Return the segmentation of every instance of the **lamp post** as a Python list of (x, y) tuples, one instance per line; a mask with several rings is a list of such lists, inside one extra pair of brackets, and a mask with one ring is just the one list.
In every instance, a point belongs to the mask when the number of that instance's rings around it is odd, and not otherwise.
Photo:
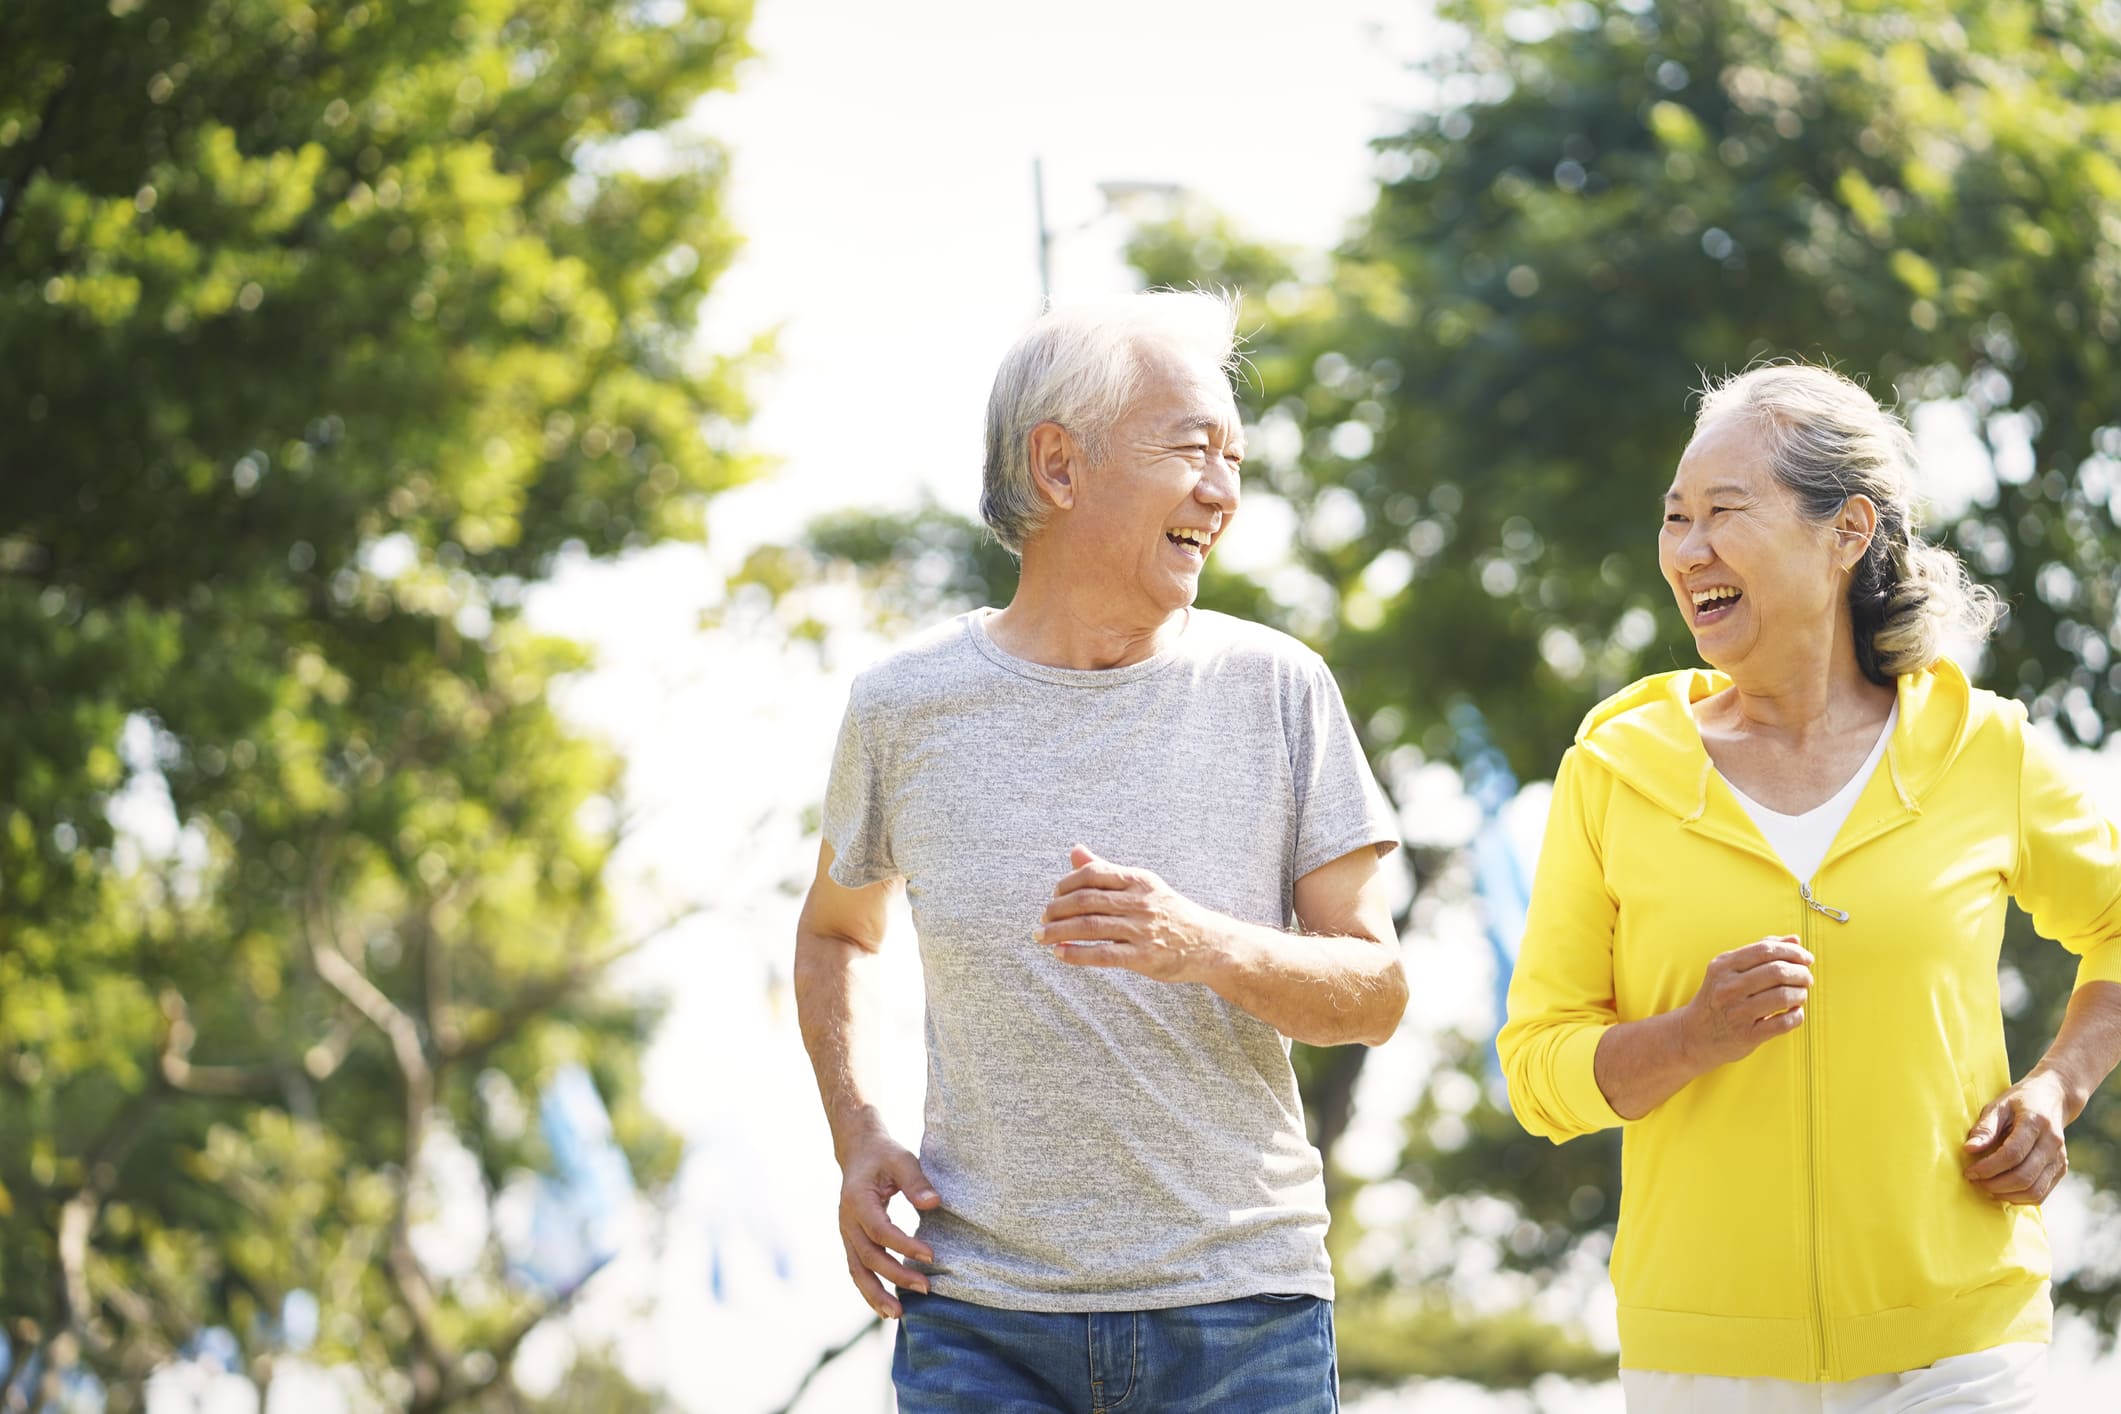
[(1037, 250), (1042, 309), (1051, 306), (1050, 255), (1053, 237), (1047, 222), (1045, 204), (1042, 159), (1035, 154), (1032, 159), (1033, 192), (1038, 245)]
[(1032, 161), (1034, 208), (1037, 231), (1037, 251), (1042, 307), (1050, 307), (1052, 300), (1051, 253), (1056, 239), (1084, 230), (1111, 215), (1145, 199), (1175, 201), (1189, 194), (1185, 186), (1176, 182), (1141, 180), (1117, 180), (1098, 182), (1097, 188), (1104, 203), (1098, 213), (1064, 232), (1054, 232), (1049, 225), (1046, 210), (1042, 159), (1034, 154)]

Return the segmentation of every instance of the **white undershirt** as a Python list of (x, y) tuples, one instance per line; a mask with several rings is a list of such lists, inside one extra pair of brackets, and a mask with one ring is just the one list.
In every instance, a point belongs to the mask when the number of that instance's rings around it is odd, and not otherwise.
[(1796, 879), (1809, 884), (1882, 757), (1897, 719), (1896, 700), (1866, 760), (1832, 798), (1800, 815), (1777, 813), (1746, 795), (1725, 777), (1725, 783), (1778, 856)]

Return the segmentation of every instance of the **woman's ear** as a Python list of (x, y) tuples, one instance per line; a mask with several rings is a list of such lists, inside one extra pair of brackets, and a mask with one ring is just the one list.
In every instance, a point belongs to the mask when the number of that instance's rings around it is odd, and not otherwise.
[(1847, 498), (1834, 524), (1839, 545), (1838, 551), (1843, 569), (1853, 571), (1868, 551), (1877, 529), (1878, 515), (1875, 503), (1861, 493)]
[(1079, 447), (1068, 430), (1052, 420), (1036, 424), (1028, 436), (1028, 458), (1031, 477), (1041, 494), (1058, 510), (1072, 510), (1078, 490), (1082, 460)]

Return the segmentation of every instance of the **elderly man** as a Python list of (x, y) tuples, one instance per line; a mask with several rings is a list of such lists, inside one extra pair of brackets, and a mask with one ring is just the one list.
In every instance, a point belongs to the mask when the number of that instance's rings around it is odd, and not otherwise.
[[(1334, 1410), (1337, 1401), (1321, 1158), (1306, 1138), (1287, 1042), (1380, 1044), (1393, 1034), (1408, 996), (1379, 865), (1398, 840), (1333, 682), (1319, 656), (1274, 630), (1191, 607), (1204, 561), (1238, 509), (1242, 432), (1231, 389), (1234, 308), (1212, 295), (1160, 293), (1044, 318), (1006, 355), (989, 401), (983, 516), (1023, 567), (1009, 607), (974, 611), (931, 631), (856, 679), (830, 775), (818, 871), (797, 927), (796, 999), (844, 1175), (839, 1221), (854, 1284), (880, 1316), (901, 1318), (893, 1368), (901, 1411)], [(923, 959), (927, 1004), (926, 1124), (918, 1160), (882, 1128), (858, 1062), (856, 976), (884, 939), (889, 890), (905, 884)], [(920, 1212), (917, 1237), (893, 1225), (885, 1206), (899, 1192)]]

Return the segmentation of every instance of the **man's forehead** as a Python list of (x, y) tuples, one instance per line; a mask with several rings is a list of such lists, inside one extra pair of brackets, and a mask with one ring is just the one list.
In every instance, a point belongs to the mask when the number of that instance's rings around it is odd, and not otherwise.
[(1175, 376), (1154, 380), (1144, 391), (1150, 420), (1159, 430), (1173, 435), (1217, 430), (1233, 437), (1241, 435), (1241, 423), (1233, 391), (1220, 369), (1208, 368), (1169, 371)]
[(1237, 436), (1242, 430), (1233, 399), (1225, 410), (1219, 412), (1201, 408), (1190, 409), (1177, 414), (1165, 423), (1166, 429), (1174, 433), (1188, 433), (1206, 431), (1223, 431)]

